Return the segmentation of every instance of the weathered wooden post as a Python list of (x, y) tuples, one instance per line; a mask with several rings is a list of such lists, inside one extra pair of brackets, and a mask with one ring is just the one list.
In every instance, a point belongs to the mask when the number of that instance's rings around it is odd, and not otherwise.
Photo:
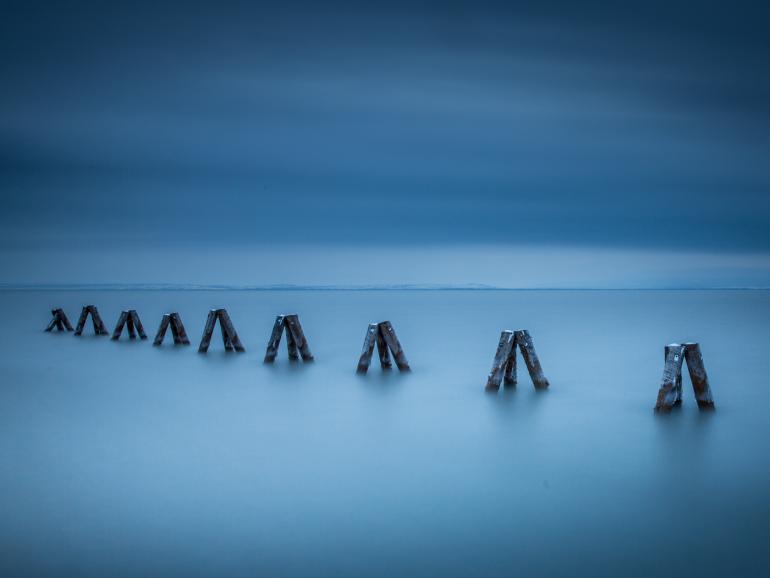
[(370, 365), (373, 354), (375, 342), (376, 343), (382, 369), (391, 369), (391, 364), (389, 350), (393, 357), (400, 372), (407, 372), (411, 370), (400, 343), (392, 326), (389, 321), (384, 321), (379, 323), (373, 323), (369, 324), (365, 337), (364, 343), (357, 367), (357, 373), (362, 374), (366, 374)]
[(692, 342), (682, 344), (670, 344), (664, 347), (665, 357), (664, 372), (655, 407), (656, 413), (668, 413), (674, 407), (682, 403), (682, 363), (686, 362), (699, 410), (714, 410), (715, 407), (699, 344)]
[(90, 313), (91, 316), (95, 335), (109, 335), (95, 305), (88, 305), (83, 307), (82, 311), (77, 324), (74, 335), (78, 336), (82, 335), (87, 318)]
[(161, 346), (168, 328), (170, 327), (173, 339), (174, 345), (191, 345), (180, 317), (178, 313), (174, 312), (163, 315), (161, 322), (153, 343), (154, 346)]
[(228, 313), (225, 309), (211, 309), (208, 315), (202, 338), (198, 350), (199, 353), (206, 353), (210, 344), (216, 322), (219, 320), (224, 346), (227, 351), (246, 352), (236, 332)]
[(284, 331), (286, 332), (288, 354), (290, 361), (294, 361), (298, 360), (300, 356), (304, 362), (310, 362), (314, 360), (306, 338), (297, 314), (277, 315), (267, 347), (264, 363), (273, 363), (278, 353), (281, 338)]
[(138, 332), (140, 339), (145, 340), (147, 337), (142, 324), (136, 311), (132, 309), (122, 311), (112, 335), (111, 340), (119, 340), (123, 330), (124, 326), (126, 326), (130, 339), (136, 339), (136, 332)]
[(47, 332), (51, 332), (55, 326), (58, 331), (67, 331), (69, 332), (74, 330), (69, 320), (64, 312), (61, 308), (51, 310), (53, 318), (45, 330)]
[(520, 350), (529, 374), (535, 388), (542, 389), (549, 387), (549, 382), (545, 377), (531, 337), (527, 330), (504, 330), (501, 334), (485, 390), (498, 392), (502, 381), (508, 387), (514, 387), (517, 383), (517, 372), (516, 347)]

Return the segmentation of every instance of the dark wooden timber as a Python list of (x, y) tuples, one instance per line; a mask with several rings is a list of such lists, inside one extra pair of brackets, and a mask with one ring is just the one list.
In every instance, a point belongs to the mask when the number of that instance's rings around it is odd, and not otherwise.
[(226, 351), (233, 351), (234, 348), (227, 332), (224, 325), (220, 320), (220, 329), (221, 335), (223, 342), (224, 347)]
[(166, 332), (170, 328), (172, 334), (174, 345), (189, 345), (190, 343), (180, 317), (178, 313), (174, 313), (164, 314), (154, 340), (153, 345), (160, 346), (164, 339)]
[(264, 360), (264, 363), (273, 363), (277, 356), (282, 335), (285, 330), (287, 341), (287, 348), (290, 361), (297, 361), (301, 358), (304, 362), (312, 362), (314, 358), (310, 349), (297, 314), (293, 314), (277, 316), (268, 343)]
[(171, 313), (171, 329), (175, 344), (190, 345), (190, 342), (180, 316), (177, 312)]
[(685, 357), (697, 404), (700, 410), (711, 410), (715, 409), (714, 403), (699, 344), (697, 343), (689, 342), (685, 344)]
[(517, 383), (517, 363), (516, 354), (517, 346), (521, 353), (533, 384), (536, 389), (546, 389), (550, 384), (545, 377), (531, 337), (527, 330), (504, 330), (501, 335), (486, 386), (485, 390), (495, 392), (499, 390), (502, 381), (506, 387), (515, 387)]
[(74, 330), (69, 320), (64, 312), (61, 308), (51, 309), (51, 311), (53, 318), (44, 331), (51, 332), (55, 326), (58, 331), (74, 331)]
[(520, 349), (532, 381), (536, 389), (544, 389), (549, 386), (549, 382), (545, 377), (531, 337), (527, 330), (520, 330), (516, 332), (516, 343)]
[[(154, 346), (160, 346), (162, 343), (168, 328), (169, 328), (171, 319), (171, 314), (164, 314), (163, 316), (155, 337), (153, 343)], [(174, 336), (174, 340), (176, 343), (176, 336)], [(172, 328), (172, 334), (175, 332)]]
[(129, 334), (133, 337), (131, 334), (131, 327), (135, 328), (138, 335), (140, 339), (144, 340), (148, 339), (144, 329), (141, 321), (136, 310), (130, 310), (128, 322), (129, 322)]
[(137, 332), (141, 340), (148, 339), (136, 310), (123, 310), (120, 315), (112, 335), (112, 340), (118, 340), (122, 333), (124, 327), (126, 327), (130, 339), (135, 339), (137, 336)]
[(383, 336), (381, 331), (377, 330), (376, 343), (381, 366), (382, 370), (388, 370), (392, 369), (392, 364), (387, 344)]
[(211, 337), (212, 337), (214, 328), (217, 318), (217, 310), (212, 310), (209, 311), (204, 330), (198, 351), (200, 353), (206, 353), (210, 344)]
[[(293, 339), (297, 349), (298, 349), (303, 362), (312, 362), (314, 359), (303, 331), (303, 330), (297, 314), (285, 315), (285, 320), (287, 332), (287, 336), (289, 336)], [(289, 346), (289, 352), (291, 356), (291, 346)]]
[(245, 352), (245, 349), (240, 340), (228, 313), (225, 309), (218, 310), (220, 325), (224, 327), (227, 342), (229, 342), (231, 348), (238, 352)]
[(667, 413), (682, 401), (682, 363), (686, 362), (693, 388), (696, 401), (700, 410), (707, 411), (716, 409), (714, 403), (699, 344), (691, 341), (682, 345), (678, 344), (670, 344), (665, 347), (665, 361), (663, 377), (654, 410), (659, 413)]
[(276, 358), (282, 334), (284, 330), (284, 316), (280, 315), (276, 318), (267, 347), (264, 363), (272, 363)]
[(288, 357), (290, 361), (299, 361), (300, 357), (299, 351), (297, 343), (294, 338), (291, 331), (288, 328), (286, 331), (286, 341), (287, 345)]
[(385, 321), (377, 323), (372, 323), (368, 326), (361, 354), (357, 368), (357, 373), (362, 374), (367, 373), (373, 355), (374, 345), (376, 343), (382, 369), (386, 370), (391, 368), (390, 354), (392, 354), (397, 366), (400, 371), (410, 371), (409, 365), (392, 325), (389, 321)]
[(513, 355), (510, 355), (504, 369), (503, 382), (504, 387), (509, 388), (514, 388), (517, 384), (517, 357), (515, 354), (515, 343), (512, 347)]
[[(498, 391), (505, 371), (511, 357), (515, 357), (515, 336), (513, 331), (508, 330), (504, 330), (501, 334), (494, 358), (492, 368), (489, 374), (485, 389), (488, 391)], [(512, 380), (515, 384), (515, 375)]]
[(128, 315), (126, 322), (126, 328), (130, 339), (136, 339), (136, 334), (134, 321), (130, 311), (129, 310)]
[[(219, 320), (222, 337), (224, 346), (227, 351), (246, 352), (239, 338), (227, 311), (224, 309), (216, 309), (209, 312), (203, 334), (198, 351), (200, 353), (206, 353), (210, 344), (216, 322)], [(181, 319), (178, 324), (181, 326)], [(183, 327), (181, 332), (184, 333)]]
[(665, 362), (663, 375), (655, 407), (655, 411), (665, 413), (670, 412), (680, 398), (678, 386), (681, 382), (681, 370), (684, 359), (684, 346), (679, 344), (670, 344), (664, 347), (665, 355)]
[(123, 310), (121, 313), (118, 320), (112, 335), (112, 340), (118, 340), (122, 332), (128, 318), (128, 311)]
[(83, 307), (82, 311), (75, 329), (75, 335), (78, 336), (82, 335), (88, 315), (91, 315), (94, 332), (97, 335), (109, 335), (95, 305), (88, 305)]
[(362, 349), (357, 368), (357, 373), (362, 374), (366, 374), (370, 365), (378, 335), (379, 327), (377, 323), (370, 323), (367, 329)]
[(388, 321), (384, 321), (379, 324), (379, 330), (392, 355), (398, 369), (403, 372), (410, 371), (410, 367), (403, 351), (402, 347), (390, 322)]
[[(676, 381), (674, 387), (676, 393), (675, 398), (673, 402), (675, 406), (681, 405), (682, 401), (682, 373), (683, 372), (679, 371), (676, 377)], [(680, 347), (680, 344), (671, 344), (664, 347), (664, 372), (665, 370), (665, 364), (671, 347)]]

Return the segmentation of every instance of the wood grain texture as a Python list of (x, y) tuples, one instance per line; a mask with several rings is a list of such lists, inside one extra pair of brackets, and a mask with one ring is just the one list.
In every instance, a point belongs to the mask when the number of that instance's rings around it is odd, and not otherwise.
[(213, 333), (214, 327), (218, 316), (217, 314), (217, 310), (211, 309), (208, 314), (203, 333), (198, 350), (199, 353), (207, 353)]
[(368, 325), (365, 336), (361, 353), (359, 359), (356, 372), (359, 374), (366, 374), (370, 365), (374, 350), (375, 342), (376, 344), (379, 329), (379, 325), (376, 323), (372, 323)]
[(715, 407), (708, 378), (703, 361), (700, 345), (698, 343), (690, 342), (685, 344), (685, 349), (684, 353), (697, 404), (700, 410), (714, 410)]
[(528, 330), (517, 330), (515, 334), (516, 345), (518, 345), (523, 357), (533, 384), (536, 389), (544, 389), (549, 387), (549, 382), (545, 377), (531, 337)]
[(492, 365), (485, 388), (486, 391), (493, 392), (499, 391), (505, 368), (511, 356), (515, 356), (515, 336), (513, 331), (509, 330), (503, 330), (499, 339)]
[(663, 375), (656, 402), (655, 411), (659, 413), (668, 413), (676, 405), (677, 399), (679, 399), (677, 384), (681, 382), (681, 370), (684, 359), (684, 346), (679, 344), (670, 344), (665, 347), (666, 354)]

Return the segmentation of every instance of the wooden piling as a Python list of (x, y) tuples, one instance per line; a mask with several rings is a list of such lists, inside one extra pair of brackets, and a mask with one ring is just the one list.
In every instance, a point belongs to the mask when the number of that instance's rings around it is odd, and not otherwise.
[(655, 407), (655, 411), (661, 413), (668, 413), (681, 399), (678, 390), (678, 384), (681, 383), (681, 369), (684, 358), (684, 346), (675, 343), (665, 346), (665, 362), (663, 375)]
[(88, 316), (91, 316), (94, 332), (97, 335), (109, 335), (95, 305), (88, 305), (83, 307), (82, 311), (77, 324), (74, 335), (78, 336), (82, 335)]
[(277, 355), (280, 342), (284, 329), (284, 316), (279, 314), (276, 318), (269, 341), (267, 347), (264, 363), (273, 363)]
[(312, 362), (314, 359), (305, 336), (297, 314), (285, 315), (285, 320), (287, 331), (287, 336), (290, 335), (296, 345), (297, 350), (298, 349), (303, 362)]
[[(153, 342), (153, 346), (160, 346), (162, 343), (168, 328), (170, 327), (171, 318), (170, 314), (163, 314), (160, 324)], [(172, 328), (172, 333), (174, 332)], [(176, 342), (176, 339), (173, 340)]]
[(545, 377), (531, 337), (527, 330), (520, 330), (516, 332), (516, 342), (521, 352), (523, 357), (533, 384), (536, 389), (544, 389), (549, 386), (549, 382)]
[(242, 344), (226, 309), (216, 309), (209, 312), (203, 334), (198, 351), (200, 353), (206, 353), (210, 344), (216, 322), (219, 321), (224, 346), (227, 351), (246, 352)]
[(134, 321), (131, 315), (131, 313), (129, 310), (128, 315), (126, 322), (126, 328), (130, 339), (135, 339), (137, 335), (135, 329)]
[(368, 326), (361, 354), (357, 368), (357, 373), (362, 374), (367, 373), (373, 354), (374, 347), (376, 343), (382, 369), (387, 370), (391, 369), (390, 355), (392, 354), (398, 368), (402, 372), (410, 371), (409, 365), (392, 325), (388, 320), (377, 323), (372, 323)]
[(59, 331), (74, 331), (74, 330), (67, 316), (61, 308), (51, 309), (51, 311), (53, 318), (44, 331), (51, 332), (55, 328)]
[(112, 340), (119, 340), (120, 337), (124, 328), (126, 328), (130, 339), (135, 339), (138, 333), (140, 339), (145, 340), (147, 337), (142, 324), (136, 310), (131, 309), (122, 311), (112, 335)]
[(209, 311), (204, 330), (198, 351), (200, 353), (206, 353), (210, 344), (211, 337), (212, 337), (214, 328), (217, 318), (217, 310), (213, 309)]
[(714, 403), (699, 344), (692, 342), (681, 344), (670, 344), (665, 347), (665, 361), (663, 377), (654, 409), (658, 413), (669, 413), (673, 407), (682, 403), (682, 363), (686, 362), (693, 388), (696, 401), (700, 410), (706, 411), (715, 409)]
[(114, 340), (118, 340), (128, 319), (128, 311), (123, 310), (120, 315), (114, 330), (111, 339)]
[(684, 353), (697, 404), (700, 410), (714, 410), (715, 407), (699, 344), (693, 342), (689, 342), (685, 344), (685, 351)]
[(190, 343), (180, 317), (177, 312), (164, 314), (152, 345), (157, 346), (161, 345), (168, 329), (171, 330), (173, 341), (175, 345), (189, 345)]
[(508, 387), (515, 387), (517, 383), (517, 368), (516, 349), (520, 350), (532, 382), (536, 389), (544, 389), (549, 387), (549, 382), (545, 377), (531, 337), (528, 330), (502, 331), (485, 389), (492, 392), (498, 392), (502, 381)]
[[(505, 369), (511, 357), (515, 357), (515, 336), (513, 331), (508, 330), (504, 330), (501, 334), (493, 361), (493, 365), (488, 377), (487, 383), (485, 389), (488, 391), (498, 392), (502, 380)], [(512, 381), (515, 383), (515, 376)]]
[(380, 323), (380, 332), (391, 353), (399, 371), (406, 372), (410, 371), (410, 367), (401, 345), (391, 324), (388, 320)]
[(267, 346), (264, 363), (273, 363), (277, 356), (282, 335), (285, 330), (287, 338), (287, 348), (290, 361), (297, 361), (301, 357), (304, 362), (312, 362), (314, 359), (297, 314), (277, 315)]
[(370, 323), (367, 329), (362, 349), (357, 368), (357, 373), (362, 374), (366, 374), (370, 365), (378, 335), (378, 323)]
[(173, 339), (175, 344), (190, 345), (190, 342), (180, 316), (178, 312), (171, 313), (171, 327)]

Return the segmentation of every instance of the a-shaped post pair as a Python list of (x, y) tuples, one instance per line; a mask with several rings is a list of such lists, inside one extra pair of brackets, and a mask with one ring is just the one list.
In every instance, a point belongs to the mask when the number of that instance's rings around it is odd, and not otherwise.
[(382, 370), (392, 368), (389, 352), (391, 352), (398, 368), (401, 372), (410, 371), (410, 368), (400, 343), (392, 326), (389, 321), (384, 321), (379, 323), (372, 323), (368, 326), (360, 358), (358, 363), (357, 370), (357, 374), (366, 374), (370, 365), (373, 354), (374, 346), (376, 342)]
[(304, 362), (310, 362), (314, 360), (297, 314), (291, 314), (289, 315), (279, 315), (276, 319), (267, 347), (264, 363), (273, 363), (277, 355), (282, 335), (285, 329), (289, 361), (297, 361), (300, 356)]
[(198, 351), (200, 353), (207, 353), (213, 333), (215, 324), (219, 320), (222, 338), (226, 351), (246, 352), (242, 344), (226, 309), (211, 309), (208, 315), (204, 330)]
[(83, 307), (82, 311), (77, 324), (74, 335), (81, 336), (88, 316), (90, 314), (92, 318), (93, 327), (95, 335), (109, 335), (95, 305), (88, 305)]
[(154, 346), (161, 346), (168, 328), (170, 327), (173, 339), (174, 345), (191, 345), (180, 316), (177, 312), (162, 315), (162, 319), (153, 343)]
[(506, 387), (515, 387), (517, 380), (516, 346), (520, 349), (535, 389), (544, 389), (548, 387), (549, 383), (544, 374), (533, 344), (532, 338), (527, 330), (504, 330), (501, 335), (490, 374), (487, 381), (486, 391), (498, 391), (502, 380)]
[(44, 331), (51, 332), (55, 327), (59, 331), (72, 331), (74, 330), (62, 308), (52, 309), (53, 318)]
[(664, 372), (655, 407), (655, 411), (661, 413), (668, 413), (675, 406), (681, 405), (682, 399), (682, 363), (686, 361), (696, 400), (700, 410), (714, 410), (715, 407), (699, 344), (695, 343), (687, 343), (683, 344), (669, 344), (664, 348), (665, 361)]
[(127, 329), (130, 339), (135, 339), (138, 333), (140, 338), (143, 340), (148, 339), (142, 324), (136, 311), (137, 310), (125, 310), (121, 312), (111, 338), (113, 340), (119, 340), (125, 326)]

